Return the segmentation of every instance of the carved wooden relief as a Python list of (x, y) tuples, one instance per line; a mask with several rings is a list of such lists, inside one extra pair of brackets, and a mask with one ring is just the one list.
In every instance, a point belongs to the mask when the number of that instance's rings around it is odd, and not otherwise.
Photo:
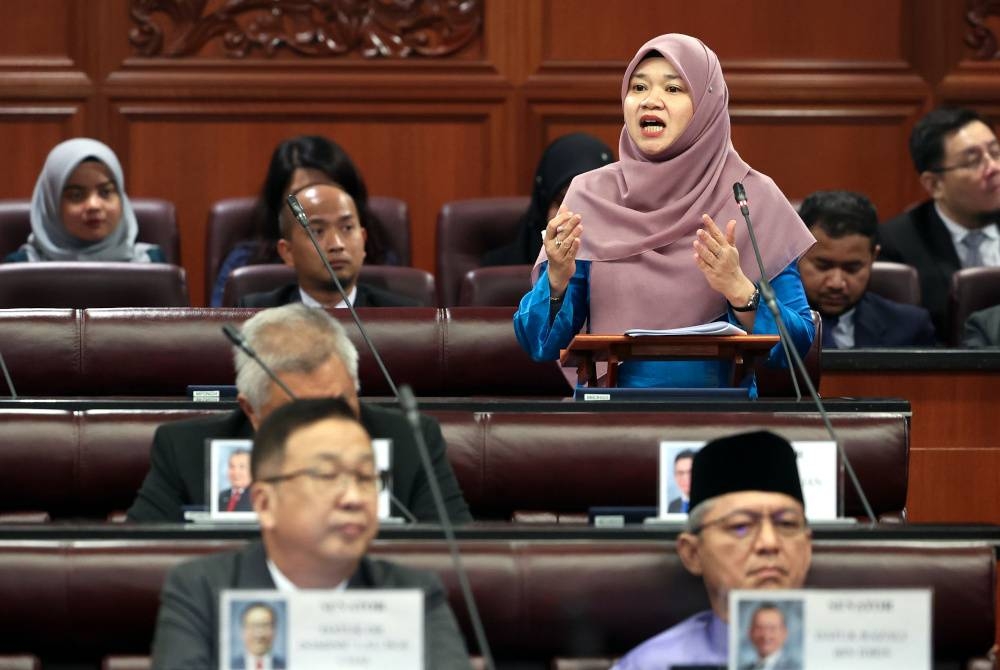
[(197, 54), (208, 46), (219, 45), (226, 56), (234, 58), (260, 57), (269, 58), (284, 52), (311, 57), (360, 56), (364, 58), (440, 57), (455, 53), (479, 38), (483, 20), (483, 0), (224, 0), (131, 0), (130, 15), (133, 25), (128, 38), (137, 55), (149, 57), (183, 57)]
[(966, 14), (966, 20), (971, 27), (965, 39), (967, 45), (974, 50), (974, 58), (978, 60), (991, 60), (1000, 59), (1000, 50), (996, 33), (992, 29), (988, 22), (991, 17), (995, 19), (1000, 18), (1000, 0), (969, 0), (968, 10)]

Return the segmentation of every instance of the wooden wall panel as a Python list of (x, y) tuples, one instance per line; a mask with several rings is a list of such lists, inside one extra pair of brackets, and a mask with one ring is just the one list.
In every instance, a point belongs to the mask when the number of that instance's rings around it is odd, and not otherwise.
[[(481, 33), (452, 54), (441, 58), (302, 57), (283, 51), (274, 58), (259, 50), (234, 59), (216, 42), (206, 42), (188, 54), (143, 56), (133, 1), (83, 3), (70, 0), (0, 3), (0, 99), (22, 111), (0, 113), (0, 143), (14, 158), (2, 195), (27, 197), (48, 148), (58, 140), (82, 133), (101, 138), (122, 154), (131, 193), (175, 198), (181, 215), (184, 261), (193, 287), (201, 286), (203, 225), (211, 199), (255, 192), (274, 142), (298, 132), (325, 132), (345, 146), (364, 170), (373, 192), (407, 198), (414, 216), (415, 264), (433, 271), (434, 219), (445, 199), (525, 193), (542, 148), (558, 135), (579, 130), (592, 131), (616, 149), (621, 125), (619, 90), (623, 65), (641, 43), (658, 32), (686, 31), (701, 37), (721, 55), (731, 91), (735, 145), (754, 166), (770, 174), (795, 198), (817, 188), (847, 187), (866, 191), (886, 216), (922, 196), (906, 156), (905, 139), (914, 120), (941, 99), (973, 103), (1000, 112), (1000, 89), (995, 84), (999, 60), (982, 60), (963, 40), (970, 35), (970, 7), (995, 23), (988, 0), (900, 0), (803, 3), (798, 0), (723, 0), (702, 4), (676, 0), (490, 0), (466, 5), (482, 13)], [(175, 44), (179, 28), (162, 12), (154, 16), (168, 42)], [(205, 11), (252, 6), (239, 0), (210, 0)], [(432, 3), (414, 1), (415, 11), (430, 11)], [(275, 6), (291, 12), (296, 3), (277, 0)], [(204, 299), (194, 287), (194, 304)]]
[(912, 449), (910, 456), (910, 469), (908, 507), (911, 519), (934, 523), (1000, 523), (997, 512), (1000, 508), (1000, 449)]
[(801, 67), (811, 60), (900, 62), (904, 59), (902, 33), (908, 29), (904, 0), (846, 0), (834, 3), (815, 3), (798, 0), (716, 0), (704, 3), (693, 3), (686, 0), (634, 0), (628, 3), (608, 2), (604, 0), (550, 0), (542, 27), (545, 62), (573, 62), (618, 61), (621, 66), (628, 62), (638, 47), (653, 36), (663, 33), (678, 32), (697, 36), (717, 52), (724, 63), (731, 59), (774, 59), (776, 65), (790, 68)]
[(434, 261), (436, 213), (444, 202), (494, 190), (495, 172), (486, 168), (507, 163), (504, 156), (491, 153), (497, 126), (502, 126), (503, 111), (488, 105), (381, 105), (377, 114), (362, 106), (315, 105), (308, 113), (287, 106), (245, 105), (186, 105), (182, 108), (135, 102), (119, 108), (125, 133), (118, 145), (129, 167), (130, 194), (161, 197), (175, 201), (182, 232), (182, 256), (191, 288), (202, 286), (206, 213), (213, 202), (221, 198), (258, 193), (274, 145), (295, 134), (324, 134), (336, 139), (355, 160), (365, 176), (371, 194), (397, 196), (409, 202), (414, 232), (414, 265), (432, 269)]

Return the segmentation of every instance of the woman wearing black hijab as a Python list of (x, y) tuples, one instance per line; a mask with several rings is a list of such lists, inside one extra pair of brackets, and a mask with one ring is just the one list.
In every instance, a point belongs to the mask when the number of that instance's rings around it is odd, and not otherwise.
[(541, 245), (541, 235), (550, 219), (554, 217), (572, 179), (578, 175), (603, 166), (615, 160), (611, 149), (598, 139), (585, 133), (573, 133), (556, 139), (545, 150), (536, 169), (530, 206), (522, 216), (516, 239), (512, 243), (485, 253), (482, 262), (482, 266), (534, 264), (537, 259)]

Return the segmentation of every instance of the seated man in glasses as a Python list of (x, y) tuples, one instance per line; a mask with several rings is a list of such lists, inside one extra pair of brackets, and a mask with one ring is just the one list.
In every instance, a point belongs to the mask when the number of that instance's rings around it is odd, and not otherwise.
[(615, 665), (616, 670), (660, 670), (677, 665), (726, 665), (728, 660), (728, 593), (734, 589), (793, 589), (802, 587), (811, 561), (811, 535), (806, 522), (803, 498), (794, 450), (786, 440), (770, 432), (761, 431), (730, 436), (709, 442), (695, 455), (692, 472), (690, 510), (686, 530), (677, 537), (676, 551), (687, 570), (703, 579), (711, 609), (700, 612), (635, 648)]
[(938, 108), (925, 115), (914, 127), (910, 137), (910, 154), (921, 183), (931, 198), (880, 226), (881, 259), (913, 265), (919, 273), (922, 304), (930, 311), (939, 340), (950, 331), (947, 319), (951, 275), (960, 269), (981, 266), (1000, 266), (1000, 232), (997, 225), (1000, 220), (1000, 143), (990, 123), (975, 111), (957, 108)]
[(215, 668), (219, 657), (219, 598), (223, 589), (275, 589), (284, 593), (304, 589), (423, 589), (424, 597), (425, 668), (470, 669), (466, 648), (438, 577), (365, 555), (378, 530), (378, 495), (382, 485), (369, 436), (347, 403), (337, 397), (294, 401), (274, 410), (262, 423), (253, 441), (251, 499), (260, 521), (261, 538), (238, 551), (210, 555), (173, 567), (163, 588), (153, 644), (153, 668)]

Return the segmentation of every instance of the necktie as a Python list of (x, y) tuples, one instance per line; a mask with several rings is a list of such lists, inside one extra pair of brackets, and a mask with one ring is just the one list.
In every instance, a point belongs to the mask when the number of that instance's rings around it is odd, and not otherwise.
[(833, 338), (833, 333), (839, 321), (839, 316), (822, 316), (822, 344), (823, 348), (838, 348)]
[(682, 500), (682, 512), (687, 513), (689, 510), (689, 500)]
[(263, 662), (261, 658), (258, 658), (256, 662), (256, 670), (263, 670)]
[[(227, 511), (231, 512), (235, 509), (237, 504), (238, 504), (242, 494), (242, 490), (238, 489), (233, 489), (227, 507)], [(258, 670), (260, 670), (260, 665), (259, 665), (262, 661), (258, 660)]]
[(961, 243), (966, 249), (964, 267), (977, 267), (983, 265), (981, 249), (981, 245), (987, 236), (981, 230), (974, 230), (967, 233), (962, 239)]

